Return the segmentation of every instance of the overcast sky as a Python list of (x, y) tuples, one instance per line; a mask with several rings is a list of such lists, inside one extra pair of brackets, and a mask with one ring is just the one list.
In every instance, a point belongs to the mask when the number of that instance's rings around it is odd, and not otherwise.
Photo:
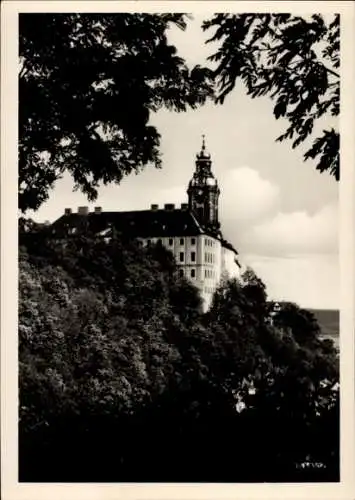
[[(338, 183), (327, 173), (321, 174), (316, 171), (313, 162), (302, 162), (302, 148), (292, 150), (290, 143), (276, 143), (275, 139), (285, 130), (285, 122), (276, 121), (272, 113), (272, 102), (267, 98), (250, 99), (241, 85), (236, 87), (223, 106), (209, 104), (198, 110), (180, 114), (162, 111), (153, 116), (151, 120), (162, 136), (161, 145), (163, 168), (159, 171), (150, 166), (142, 173), (128, 177), (119, 185), (100, 188), (98, 201), (90, 205), (82, 194), (72, 191), (72, 180), (66, 177), (58, 183), (50, 198), (33, 217), (37, 220), (54, 220), (62, 214), (66, 206), (75, 209), (81, 205), (102, 206), (104, 210), (132, 210), (149, 208), (151, 203), (181, 203), (187, 200), (186, 189), (194, 169), (195, 155), (201, 147), (201, 134), (205, 134), (207, 146), (213, 161), (212, 168), (221, 188), (220, 205), (220, 217), (224, 234), (239, 251), (241, 261), (251, 266), (266, 284), (270, 299), (295, 301), (302, 306), (318, 308), (339, 308), (338, 223)], [(196, 16), (185, 32), (175, 29), (171, 30), (170, 40), (177, 46), (179, 54), (190, 64), (202, 64), (214, 48), (204, 45), (205, 35), (200, 28), (202, 18)]]

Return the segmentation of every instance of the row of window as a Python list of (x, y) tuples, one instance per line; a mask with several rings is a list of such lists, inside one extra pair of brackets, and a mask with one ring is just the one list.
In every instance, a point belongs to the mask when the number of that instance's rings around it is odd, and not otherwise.
[[(215, 278), (216, 275), (214, 270), (206, 269), (205, 272), (205, 278)], [(193, 267), (191, 270), (190, 268), (190, 274), (191, 278), (195, 278), (196, 276), (196, 271)], [(179, 274), (181, 277), (185, 275), (183, 267), (179, 269)]]
[(206, 263), (215, 263), (215, 255), (213, 253), (205, 252), (204, 257)]
[[(173, 246), (174, 242), (174, 240), (173, 238), (169, 238), (168, 243), (169, 246)], [(180, 238), (179, 242), (180, 244), (180, 246), (183, 246), (185, 244), (185, 240), (184, 238)], [(151, 246), (151, 244), (155, 242), (155, 240), (147, 239), (147, 246)], [(191, 238), (190, 241), (191, 245), (195, 245), (196, 243), (196, 238)], [(163, 243), (162, 239), (158, 239), (157, 242), (157, 244), (161, 244)]]
[(204, 287), (204, 292), (207, 293), (212, 293), (210, 294), (214, 293), (214, 288), (210, 287)]
[(205, 278), (215, 278), (216, 276), (215, 270), (209, 269), (205, 269)]
[[(216, 243), (214, 240), (208, 239), (207, 238), (204, 240), (206, 246), (215, 246), (215, 242)], [(173, 238), (169, 238), (168, 242), (169, 246), (173, 246), (174, 242), (174, 240)], [(180, 246), (183, 246), (185, 243), (185, 238), (180, 238), (179, 240)], [(196, 238), (191, 238), (190, 241), (191, 245), (195, 245), (196, 243)], [(147, 241), (147, 245), (150, 246), (154, 240), (148, 239)], [(162, 239), (158, 239), (157, 242), (158, 244), (162, 244)]]
[(214, 240), (208, 239), (206, 237), (205, 241), (205, 245), (208, 246), (215, 246), (215, 242), (216, 243)]
[[(195, 278), (196, 276), (196, 270), (193, 268), (191, 268), (190, 271), (190, 276), (191, 278)], [(179, 276), (182, 277), (183, 277), (185, 273), (184, 274), (184, 270), (185, 269), (181, 268), (179, 270)]]
[[(191, 258), (191, 262), (196, 262), (196, 252), (192, 251), (194, 252), (191, 252), (190, 256)], [(185, 255), (184, 252), (180, 252), (179, 256), (179, 260), (180, 262), (184, 262)]]

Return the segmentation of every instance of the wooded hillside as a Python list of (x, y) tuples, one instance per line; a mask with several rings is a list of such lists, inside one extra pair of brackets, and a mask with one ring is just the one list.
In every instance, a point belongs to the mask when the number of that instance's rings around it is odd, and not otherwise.
[[(277, 481), (338, 480), (338, 457), (339, 407), (338, 392), (332, 388), (338, 379), (338, 360), (331, 342), (319, 340), (319, 327), (310, 313), (290, 303), (282, 310), (273, 327), (268, 322), (269, 303), (263, 284), (250, 269), (240, 281), (225, 282), (216, 293), (211, 310), (203, 316), (197, 290), (177, 274), (171, 254), (159, 247), (144, 249), (118, 235), (109, 242), (87, 235), (78, 235), (59, 241), (49, 238), (45, 230), (36, 231), (32, 226), (31, 232), (20, 230), (19, 372), (20, 394), (20, 480), (25, 481)], [(305, 462), (319, 463), (318, 467), (306, 468)]]

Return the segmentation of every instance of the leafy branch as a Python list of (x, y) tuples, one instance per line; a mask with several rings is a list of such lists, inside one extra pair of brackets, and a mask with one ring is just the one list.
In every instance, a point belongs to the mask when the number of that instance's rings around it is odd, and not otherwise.
[[(332, 21), (327, 23), (320, 14), (313, 14), (309, 20), (287, 14), (217, 14), (203, 23), (203, 30), (215, 29), (214, 33), (205, 43), (220, 42), (219, 49), (208, 58), (218, 64), (214, 74), (217, 84), (216, 102), (221, 104), (234, 88), (237, 80), (242, 80), (249, 95), (253, 98), (268, 95), (274, 102), (274, 115), (276, 119), (283, 118), (289, 121), (289, 126), (284, 134), (277, 138), (277, 141), (292, 140), (292, 147), (296, 148), (316, 132), (318, 119), (326, 116), (335, 117), (339, 115), (340, 97), (340, 74), (336, 71), (340, 64), (339, 52), (340, 46), (339, 15), (334, 15)], [(340, 176), (339, 157), (339, 134), (332, 128), (325, 132), (321, 138), (315, 137), (311, 148), (304, 153), (304, 160), (312, 159), (317, 161), (316, 167), (320, 172), (327, 171), (339, 181)]]

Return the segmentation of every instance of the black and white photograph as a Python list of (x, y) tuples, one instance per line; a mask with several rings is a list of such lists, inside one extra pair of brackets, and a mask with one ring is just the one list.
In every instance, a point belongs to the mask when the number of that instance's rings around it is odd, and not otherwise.
[[(129, 483), (266, 484), (340, 484), (342, 479), (341, 404), (343, 351), (352, 350), (351, 332), (347, 332), (348, 347), (343, 348), (340, 317), (342, 308), (340, 242), (340, 193), (347, 162), (340, 159), (340, 108), (342, 81), (341, 33), (343, 17), (354, 17), (354, 4), (338, 10), (335, 2), (304, 3), (306, 9), (269, 9), (266, 1), (262, 10), (232, 2), (219, 9), (216, 1), (199, 8), (181, 1), (177, 10), (164, 3), (154, 10), (142, 1), (116, 12), (119, 2), (96, 2), (96, 10), (62, 1), (59, 9), (50, 9), (51, 2), (38, 2), (40, 9), (17, 11), (17, 114), (13, 116), (17, 131), (16, 171), (17, 281), (16, 329), (5, 333), (16, 338), (17, 374), (11, 389), (16, 392), (17, 478), (18, 484)], [(4, 162), (2, 171), (15, 166)]]

